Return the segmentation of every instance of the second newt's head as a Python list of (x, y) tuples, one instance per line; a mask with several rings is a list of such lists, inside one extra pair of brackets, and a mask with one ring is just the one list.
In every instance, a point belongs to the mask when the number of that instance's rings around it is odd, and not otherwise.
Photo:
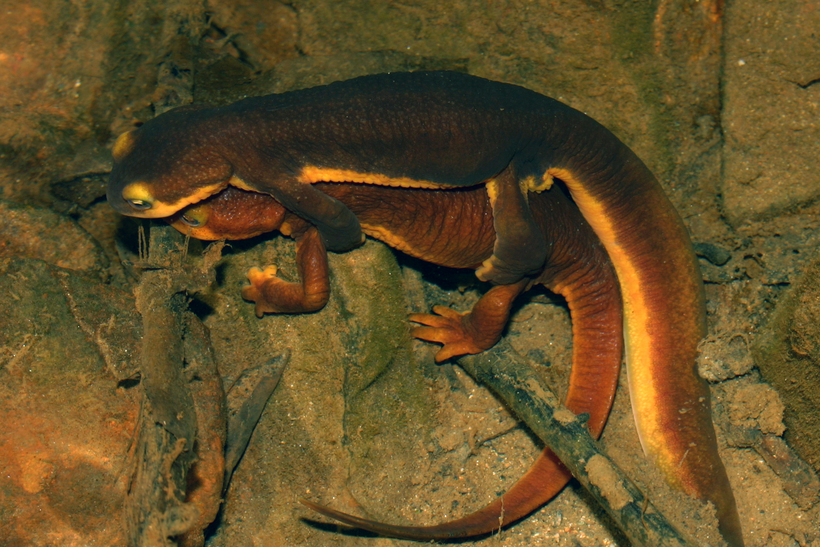
[(246, 191), (229, 186), (221, 192), (193, 205), (189, 205), (167, 219), (170, 224), (179, 231), (197, 239), (208, 240), (217, 240), (224, 239), (235, 240), (249, 238), (276, 230), (288, 230), (282, 225), (287, 210), (270, 195)]
[(184, 107), (166, 113), (119, 137), (113, 148), (114, 163), (109, 182), (107, 197), (112, 207), (122, 214), (145, 218), (157, 218), (168, 217), (190, 204), (198, 202), (226, 187), (233, 174), (232, 166), (220, 153), (216, 145), (218, 126), (212, 110), (199, 107)]

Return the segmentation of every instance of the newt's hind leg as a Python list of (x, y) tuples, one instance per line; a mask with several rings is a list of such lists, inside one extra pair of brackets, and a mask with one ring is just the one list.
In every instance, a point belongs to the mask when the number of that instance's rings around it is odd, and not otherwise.
[(256, 303), (256, 313), (259, 318), (265, 313), (307, 313), (317, 311), (325, 306), (329, 297), (329, 280), (327, 252), (319, 231), (314, 227), (310, 227), (305, 233), (297, 237), (297, 263), (299, 282), (288, 282), (278, 277), (276, 266), (269, 266), (262, 270), (253, 267), (248, 273), (249, 285), (242, 289), (242, 298)]
[(417, 339), (444, 344), (435, 357), (438, 363), (453, 357), (470, 354), (478, 354), (494, 346), (499, 340), (508, 321), (512, 304), (516, 297), (528, 287), (529, 280), (525, 279), (513, 284), (496, 286), (483, 295), (470, 312), (461, 313), (444, 306), (435, 306), (433, 310), (434, 314), (410, 314), (410, 320), (425, 326), (414, 327), (412, 334)]
[(493, 221), (496, 237), (492, 256), (477, 269), (476, 276), (483, 281), (489, 281), (499, 285), (513, 284), (526, 277), (533, 278), (537, 277), (543, 269), (548, 251), (544, 234), (534, 220), (528, 204), (526, 193), (530, 188), (530, 184), (522, 184), (512, 164), (497, 176), (486, 183), (487, 190), (493, 213)]

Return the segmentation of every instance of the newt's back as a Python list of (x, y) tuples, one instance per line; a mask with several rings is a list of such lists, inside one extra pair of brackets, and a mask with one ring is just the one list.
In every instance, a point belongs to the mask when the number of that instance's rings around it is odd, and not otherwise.
[[(296, 172), (305, 165), (364, 173), (375, 173), (392, 178), (434, 182), (447, 186), (462, 186), (478, 184), (498, 174), (514, 160), (520, 164), (523, 177), (546, 168), (547, 154), (555, 145), (554, 135), (548, 148), (543, 146), (545, 133), (559, 131), (563, 120), (572, 118), (574, 112), (563, 104), (523, 88), (449, 72), (375, 75), (291, 93), (246, 99), (222, 109), (219, 118), (226, 119), (231, 137), (225, 139), (233, 165), (243, 165), (240, 156), (246, 147), (264, 145), (267, 161), (274, 159), (281, 169)], [(242, 177), (242, 167), (237, 174)]]

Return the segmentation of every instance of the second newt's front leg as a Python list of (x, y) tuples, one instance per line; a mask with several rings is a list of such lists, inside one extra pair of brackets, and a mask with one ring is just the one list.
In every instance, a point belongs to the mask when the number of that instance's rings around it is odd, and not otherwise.
[(515, 284), (495, 286), (483, 295), (470, 312), (461, 313), (444, 306), (434, 306), (433, 311), (436, 315), (416, 313), (409, 316), (411, 321), (424, 325), (413, 329), (412, 334), (417, 339), (444, 344), (435, 356), (436, 362), (442, 362), (453, 357), (480, 353), (492, 347), (499, 341), (508, 322), (513, 300), (527, 288), (530, 280), (524, 279)]
[(269, 266), (262, 270), (253, 267), (248, 274), (250, 284), (242, 289), (242, 298), (256, 303), (255, 311), (259, 318), (265, 313), (307, 313), (317, 311), (324, 307), (328, 300), (330, 291), (327, 252), (318, 230), (314, 227), (310, 227), (302, 235), (296, 236), (297, 245), (296, 249), (299, 282), (288, 282), (278, 277), (276, 266)]

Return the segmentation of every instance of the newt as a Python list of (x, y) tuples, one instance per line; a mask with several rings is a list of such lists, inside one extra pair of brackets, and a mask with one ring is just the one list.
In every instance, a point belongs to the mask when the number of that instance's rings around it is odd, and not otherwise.
[[(116, 139), (108, 202), (122, 214), (146, 218), (171, 218), (201, 237), (244, 237), (258, 230), (278, 230), (297, 239), (298, 284), (279, 279), (274, 268), (252, 270), (243, 296), (256, 302), (256, 313), (318, 311), (328, 299), (327, 251), (343, 252), (361, 244), (366, 233), (408, 254), (445, 266), (473, 268), (478, 278), (494, 285), (467, 314), (436, 305), (432, 314), (412, 314), (417, 338), (442, 344), (435, 360), (483, 352), (501, 339), (514, 299), (535, 284), (542, 284), (567, 299), (573, 326), (573, 364), (566, 404), (573, 412), (590, 414), (589, 430), (598, 437), (608, 416), (624, 352), (631, 399), (642, 448), (672, 485), (716, 507), (721, 533), (731, 546), (744, 545), (732, 490), (718, 453), (708, 386), (697, 374), (695, 359), (706, 328), (703, 286), (687, 230), (652, 173), (629, 148), (593, 119), (555, 100), (523, 88), (449, 71), (373, 75), (295, 92), (251, 98), (224, 107), (184, 107), (165, 113)], [(554, 496), (571, 477), (547, 448), (531, 468), (507, 493), (474, 514), (433, 526), (396, 526), (363, 519), (307, 502), (310, 507), (344, 522), (390, 536), (424, 540), (483, 535), (526, 516)]]

